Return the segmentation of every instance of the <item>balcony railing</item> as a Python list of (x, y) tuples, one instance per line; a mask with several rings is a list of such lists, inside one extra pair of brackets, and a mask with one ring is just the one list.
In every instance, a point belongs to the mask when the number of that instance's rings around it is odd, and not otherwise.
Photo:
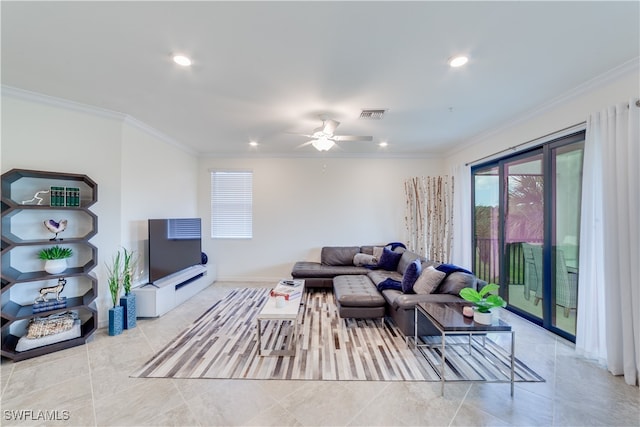
[[(475, 256), (475, 268), (474, 272), (477, 277), (490, 283), (500, 283), (500, 249), (498, 239), (492, 238), (476, 238), (474, 246)], [(522, 241), (507, 242), (505, 250), (505, 260), (508, 264), (508, 282), (506, 285), (524, 285), (524, 258), (522, 248)], [(527, 239), (527, 243), (542, 243), (542, 239)]]

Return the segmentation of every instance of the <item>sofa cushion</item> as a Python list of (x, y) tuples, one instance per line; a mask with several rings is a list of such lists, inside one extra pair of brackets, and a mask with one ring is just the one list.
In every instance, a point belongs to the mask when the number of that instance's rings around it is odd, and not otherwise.
[(404, 250), (399, 261), (396, 269), (400, 274), (404, 274), (407, 268), (411, 263), (417, 259), (424, 259), (420, 255), (414, 252), (408, 250)]
[(377, 265), (378, 261), (379, 260), (372, 255), (371, 255), (364, 253), (356, 253), (353, 259), (353, 265), (358, 266), (373, 266)]
[(401, 275), (395, 271), (377, 270), (371, 270), (366, 274), (372, 282), (377, 286), (381, 282), (389, 278), (390, 278), (401, 283), (402, 279), (402, 275)]
[(397, 252), (392, 251), (385, 247), (383, 250), (382, 255), (379, 260), (377, 266), (382, 269), (389, 271), (395, 271), (402, 256), (402, 254)]
[(413, 316), (415, 304), (423, 302), (464, 302), (459, 296), (448, 294), (405, 294), (400, 291), (389, 289), (382, 292), (385, 299), (389, 305), (394, 310), (402, 309), (407, 310), (411, 310)]
[(420, 259), (415, 259), (406, 269), (404, 273), (402, 282), (401, 284), (403, 293), (414, 293), (414, 284), (421, 274), (421, 263)]
[(437, 270), (437, 266), (441, 264), (440, 263), (433, 261), (425, 259), (423, 259), (422, 264), (422, 269), (423, 271), (429, 267), (431, 266), (432, 267)]
[(458, 271), (449, 274), (440, 284), (437, 289), (435, 293), (444, 294), (459, 295), (460, 290), (466, 287), (476, 289), (476, 277), (472, 274), (470, 274)]
[(433, 266), (429, 266), (425, 269), (424, 269), (416, 281), (413, 287), (414, 293), (419, 294), (429, 294), (434, 292), (442, 281), (446, 275), (446, 273), (435, 269)]
[(381, 258), (384, 248), (383, 246), (374, 246), (372, 249), (372, 253), (378, 260)]
[(371, 271), (365, 267), (357, 267), (352, 264), (345, 266), (334, 266), (324, 265), (317, 262), (299, 261), (295, 263), (291, 273), (292, 277), (301, 279), (308, 278), (332, 278), (338, 275), (349, 274), (363, 274), (365, 275)]
[(326, 265), (335, 266), (352, 266), (355, 254), (360, 253), (360, 246), (353, 246), (351, 247), (323, 247), (321, 251), (321, 263)]
[(370, 255), (374, 255), (374, 247), (376, 246), (370, 245), (363, 245), (365, 246), (360, 246), (360, 252), (366, 254)]

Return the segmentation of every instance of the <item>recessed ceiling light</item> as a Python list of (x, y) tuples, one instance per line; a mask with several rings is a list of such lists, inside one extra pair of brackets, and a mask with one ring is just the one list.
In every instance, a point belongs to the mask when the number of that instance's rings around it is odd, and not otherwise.
[(258, 146), (258, 142), (254, 141), (250, 141), (249, 144), (249, 145), (253, 147), (257, 147)]
[(466, 64), (468, 61), (468, 57), (461, 55), (460, 56), (456, 56), (449, 59), (449, 62), (448, 62), (451, 67), (459, 67)]
[(173, 60), (176, 64), (187, 67), (191, 65), (192, 63), (191, 59), (183, 55), (175, 55), (173, 56)]
[(380, 142), (379, 145), (381, 147), (387, 147), (388, 145), (388, 143), (386, 142)]

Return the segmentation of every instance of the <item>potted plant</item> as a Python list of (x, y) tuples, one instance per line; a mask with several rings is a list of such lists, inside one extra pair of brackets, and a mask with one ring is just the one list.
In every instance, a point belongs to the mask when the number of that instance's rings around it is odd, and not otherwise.
[(122, 286), (122, 276), (121, 255), (119, 251), (113, 258), (111, 266), (106, 265), (108, 275), (107, 279), (113, 306), (109, 311), (109, 335), (112, 336), (121, 334), (123, 330), (123, 324), (124, 318), (122, 306), (118, 305), (118, 301)]
[(498, 295), (490, 293), (496, 291), (500, 288), (497, 284), (491, 283), (493, 284), (487, 284), (478, 291), (472, 288), (465, 288), (460, 291), (459, 295), (464, 299), (473, 303), (474, 307), (474, 321), (483, 324), (491, 324), (491, 317), (492, 319), (491, 309), (498, 307), (506, 307), (506, 301)]
[(39, 259), (45, 260), (45, 264), (44, 268), (47, 273), (52, 274), (59, 274), (66, 270), (67, 266), (67, 261), (65, 260), (73, 255), (72, 249), (63, 247), (56, 245), (56, 246), (45, 248), (41, 250), (38, 254)]
[(136, 327), (136, 303), (135, 294), (131, 293), (131, 288), (133, 277), (133, 271), (137, 262), (133, 251), (129, 251), (125, 248), (123, 248), (122, 263), (122, 284), (124, 292), (124, 296), (120, 297), (120, 305), (123, 306), (124, 316), (124, 329), (130, 329)]

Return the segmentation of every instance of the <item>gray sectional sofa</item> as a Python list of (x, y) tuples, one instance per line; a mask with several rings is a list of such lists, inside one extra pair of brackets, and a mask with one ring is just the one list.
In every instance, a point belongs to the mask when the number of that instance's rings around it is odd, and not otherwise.
[[(447, 272), (444, 278), (431, 292), (427, 293), (421, 288), (421, 293), (404, 292), (395, 285), (402, 283), (406, 273), (414, 275), (416, 266), (410, 267), (417, 259), (423, 272), (429, 267), (452, 267), (427, 260), (416, 253), (398, 246), (389, 253), (389, 246), (384, 257), (388, 262), (389, 257), (397, 259), (397, 266), (391, 271), (387, 262), (379, 267), (381, 246), (371, 245), (367, 246), (329, 246), (321, 248), (321, 262), (299, 261), (294, 264), (291, 275), (295, 279), (304, 279), (307, 287), (314, 288), (330, 288), (334, 292), (340, 316), (347, 318), (383, 318), (387, 315), (405, 335), (414, 335), (414, 305), (419, 302), (439, 302), (462, 301), (459, 295), (460, 288), (469, 287), (477, 289), (486, 283), (465, 271), (453, 271), (449, 268), (444, 268)], [(421, 322), (419, 334), (432, 335), (437, 332), (428, 322)], [(376, 262), (368, 265), (355, 265), (354, 260), (370, 259)], [(392, 288), (387, 288), (386, 284), (393, 284)]]

